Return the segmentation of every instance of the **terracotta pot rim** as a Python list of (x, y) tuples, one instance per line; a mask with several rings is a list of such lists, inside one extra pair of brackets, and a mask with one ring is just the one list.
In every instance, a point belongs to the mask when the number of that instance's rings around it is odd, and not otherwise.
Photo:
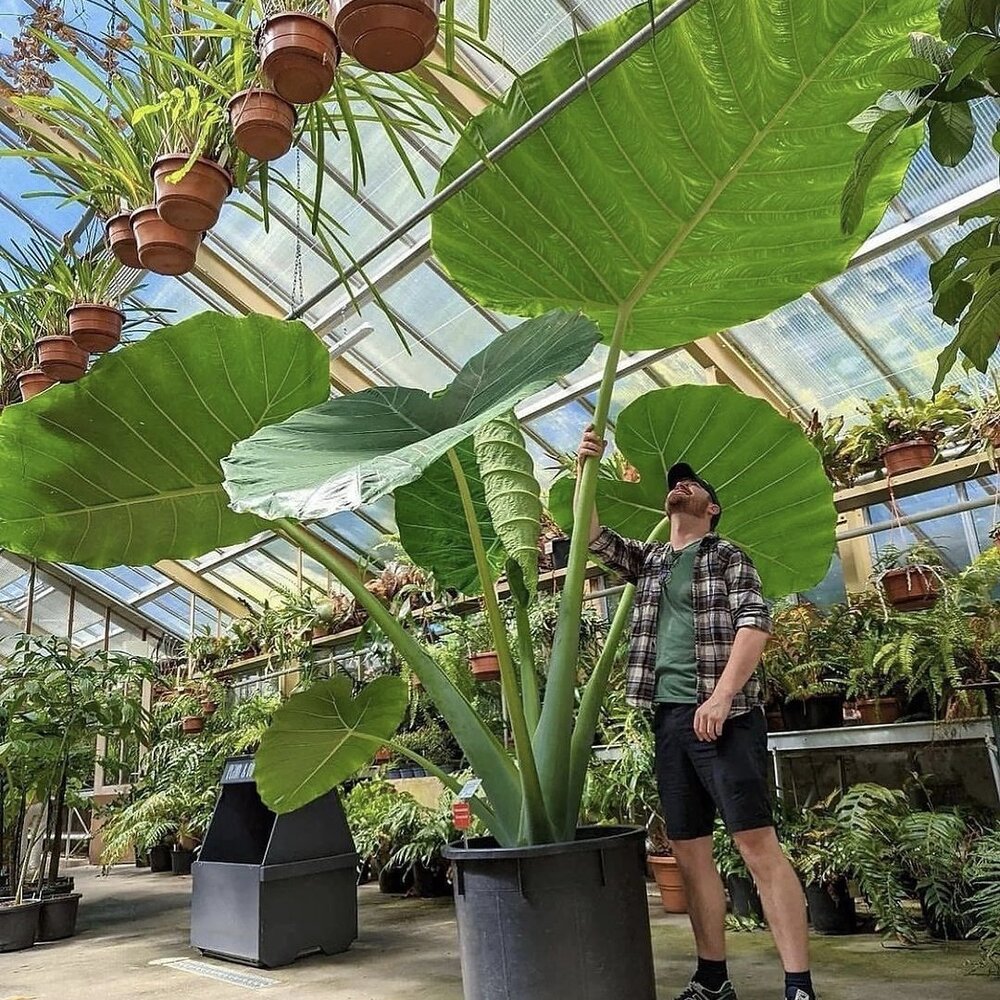
[[(215, 160), (208, 157), (200, 156), (193, 161), (193, 165), (202, 164), (214, 169), (225, 177), (231, 192), (234, 184), (233, 174)], [(186, 163), (191, 154), (182, 152), (169, 152), (160, 155), (154, 161), (150, 169), (150, 176), (154, 178), (158, 170), (165, 161), (176, 160)]]
[(103, 311), (115, 313), (124, 320), (127, 316), (120, 308), (103, 303), (91, 302), (85, 301), (72, 304), (66, 311), (67, 318), (74, 310), (83, 309), (99, 309)]
[(108, 217), (105, 221), (105, 227), (106, 229), (114, 223), (117, 222), (130, 220), (134, 210), (123, 210)]
[(42, 369), (34, 366), (33, 368), (25, 369), (18, 373), (16, 377), (18, 379), (33, 376), (40, 376), (48, 378)]
[(336, 34), (333, 25), (326, 19), (304, 11), (281, 11), (267, 17), (262, 23), (259, 30), (262, 36), (272, 24), (278, 21), (295, 19), (299, 20), (306, 19), (321, 25), (326, 29), (336, 42)]
[[(46, 335), (35, 339), (35, 345), (56, 340), (65, 340), (71, 342), (76, 347), (75, 341), (73, 339), (68, 333), (64, 334), (60, 334)], [(76, 348), (82, 351), (82, 348)]]
[(247, 97), (251, 95), (264, 95), (283, 105), (291, 110), (297, 120), (298, 114), (297, 107), (283, 98), (275, 91), (266, 87), (249, 87), (233, 95), (228, 101), (226, 106), (228, 111), (231, 111), (232, 107), (239, 99)]
[(882, 575), (883, 579), (890, 576), (908, 575), (909, 576), (916, 574), (925, 577), (930, 577), (936, 579), (933, 568), (927, 564), (916, 564), (916, 565), (901, 567), (896, 567), (885, 570)]

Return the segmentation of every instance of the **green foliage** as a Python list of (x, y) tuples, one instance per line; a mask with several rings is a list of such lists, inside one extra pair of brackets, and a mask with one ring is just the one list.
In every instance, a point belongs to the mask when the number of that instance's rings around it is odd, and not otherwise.
[(970, 911), (974, 921), (974, 931), (980, 938), (980, 945), (984, 967), (991, 975), (1000, 976), (1000, 830), (994, 830), (979, 841), (971, 853), (968, 875), (975, 887), (970, 903)]
[(772, 634), (762, 658), (762, 672), (768, 697), (772, 701), (803, 701), (809, 698), (836, 693), (842, 690), (845, 682), (845, 663), (847, 650), (853, 645), (857, 632), (857, 624), (850, 615), (837, 608), (823, 614), (808, 603), (781, 606), (774, 611)]
[(224, 155), (227, 162), (237, 150), (229, 141), (228, 117), (225, 109), (217, 99), (206, 98), (198, 86), (190, 84), (183, 87), (175, 87), (159, 95), (154, 103), (141, 106), (133, 112), (131, 123), (134, 127), (152, 118), (160, 132), (161, 153), (180, 153), (188, 157), (183, 166), (169, 175), (168, 180), (177, 184), (189, 171), (200, 156), (218, 162)]
[(877, 399), (866, 401), (860, 409), (864, 419), (847, 432), (845, 447), (855, 469), (859, 472), (882, 468), (882, 453), (889, 446), (911, 441), (926, 441), (940, 447), (959, 439), (968, 426), (971, 410), (963, 391), (955, 385), (941, 390), (934, 398), (925, 398), (913, 395), (904, 389)]

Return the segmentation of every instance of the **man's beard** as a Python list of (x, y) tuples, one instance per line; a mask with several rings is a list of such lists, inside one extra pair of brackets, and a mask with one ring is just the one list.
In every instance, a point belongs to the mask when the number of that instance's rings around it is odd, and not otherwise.
[(670, 493), (667, 498), (667, 514), (682, 513), (697, 517), (703, 516), (707, 513), (708, 501), (691, 494), (682, 492)]

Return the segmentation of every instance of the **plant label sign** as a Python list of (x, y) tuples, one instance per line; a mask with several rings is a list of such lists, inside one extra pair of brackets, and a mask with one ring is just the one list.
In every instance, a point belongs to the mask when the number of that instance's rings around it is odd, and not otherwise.
[(460, 790), (457, 797), (459, 801), (463, 802), (469, 800), (478, 792), (482, 785), (482, 780), (478, 778), (472, 778), (465, 783)]
[(467, 801), (455, 801), (452, 807), (453, 826), (458, 830), (469, 830), (472, 821), (471, 806)]

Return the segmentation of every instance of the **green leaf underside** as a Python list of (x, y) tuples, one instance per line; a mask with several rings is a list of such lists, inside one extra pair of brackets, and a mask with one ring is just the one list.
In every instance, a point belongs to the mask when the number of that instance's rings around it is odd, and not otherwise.
[[(917, 133), (902, 136), (887, 153), (870, 187), (868, 208), (852, 237), (841, 235), (839, 197), (863, 138), (846, 124), (884, 91), (879, 72), (892, 60), (907, 53), (907, 32), (934, 29), (936, 0), (817, 0), (811, 3), (703, 0), (435, 213), (431, 227), (434, 252), (452, 278), (481, 303), (516, 315), (534, 315), (555, 307), (581, 308), (598, 322), (607, 340), (620, 306), (631, 299), (635, 305), (624, 340), (625, 349), (668, 348), (765, 315), (840, 271), (881, 217), (921, 139)], [(502, 104), (482, 112), (470, 126), (486, 149), (496, 145), (580, 76), (581, 66), (592, 67), (649, 20), (650, 8), (643, 5), (564, 44), (518, 81)], [(475, 149), (460, 143), (443, 168), (440, 185), (447, 185), (474, 161)]]
[[(824, 473), (819, 455), (796, 424), (779, 415), (770, 405), (729, 388), (686, 385), (649, 392), (622, 410), (616, 425), (616, 445), (641, 476), (637, 484), (601, 478), (598, 487), (598, 508), (601, 522), (627, 537), (645, 540), (663, 517), (667, 469), (678, 460), (686, 462), (716, 488), (724, 511), (718, 531), (749, 553), (759, 571), (766, 596), (775, 598), (813, 587), (825, 577), (834, 551), (836, 518), (832, 489)], [(549, 505), (564, 530), (572, 525), (572, 478), (555, 483)]]
[[(432, 572), (439, 585), (454, 588), (467, 595), (480, 594), (481, 587), (467, 525), (451, 464), (446, 455), (430, 464), (418, 480), (395, 490), (395, 518), (401, 543), (408, 556), (418, 565)], [(489, 562), (496, 577), (502, 572), (506, 556), (489, 514), (483, 484), (475, 458), (472, 437), (454, 448), (459, 456), (471, 494)]]
[(536, 590), (538, 571), (538, 543), (541, 514), (540, 487), (534, 473), (534, 461), (525, 446), (523, 435), (513, 413), (509, 413), (478, 428), (474, 438), (476, 459), (482, 480), (490, 517), (508, 558), (520, 565), (524, 583), (531, 594)]
[(470, 436), (480, 426), (584, 363), (600, 339), (595, 324), (579, 314), (556, 312), (526, 322), (499, 337), (468, 361), (449, 386), (433, 394), (407, 387), (378, 387), (330, 400), (238, 444), (223, 463), (232, 507), (238, 511), (251, 511), (267, 518), (290, 517), (301, 519), (322, 517), (370, 503), (417, 479), (430, 464)]
[(286, 813), (305, 805), (332, 789), (368, 764), (381, 744), (390, 739), (402, 721), (408, 704), (407, 686), (399, 677), (379, 677), (365, 685), (355, 698), (350, 678), (341, 675), (319, 683), (293, 696), (278, 709), (256, 755), (255, 778), (262, 800), (276, 812)]
[(240, 318), (205, 312), (104, 357), (78, 382), (54, 387), (25, 403), (7, 408), (0, 418), (0, 546), (27, 556), (91, 567), (151, 564), (163, 558), (194, 558), (218, 547), (243, 542), (267, 527), (260, 519), (230, 511), (222, 484), (221, 460), (236, 442), (329, 396), (328, 353), (306, 326), (257, 315)]

